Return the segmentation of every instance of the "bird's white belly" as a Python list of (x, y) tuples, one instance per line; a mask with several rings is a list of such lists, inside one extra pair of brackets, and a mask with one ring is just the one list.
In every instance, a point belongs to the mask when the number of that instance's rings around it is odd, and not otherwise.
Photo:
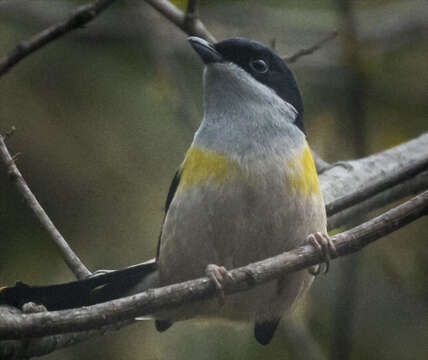
[[(297, 190), (293, 189), (283, 173), (275, 169), (258, 177), (247, 178), (242, 181), (235, 180), (226, 184), (207, 183), (201, 186), (184, 189), (177, 194), (170, 206), (163, 230), (159, 256), (159, 266), (161, 286), (204, 276), (206, 265), (211, 264), (222, 265), (229, 269), (241, 266), (270, 257), (293, 248), (303, 243), (308, 234), (318, 231), (325, 231), (325, 218), (322, 197), (318, 194), (302, 197)], [(250, 320), (254, 318), (254, 314), (260, 307), (278, 297), (278, 285), (276, 280), (246, 292), (227, 297), (225, 306), (219, 308), (215, 300), (179, 309), (173, 319), (192, 317), (196, 315), (221, 317), (233, 320)], [(282, 281), (284, 307), (288, 308), (300, 292), (310, 284), (312, 278), (306, 271), (288, 275), (288, 279)]]

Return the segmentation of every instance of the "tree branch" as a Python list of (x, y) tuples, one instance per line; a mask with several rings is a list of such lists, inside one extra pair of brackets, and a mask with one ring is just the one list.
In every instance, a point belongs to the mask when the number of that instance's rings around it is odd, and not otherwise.
[[(213, 283), (206, 277), (160, 288), (152, 289), (138, 294), (91, 306), (76, 309), (39, 313), (22, 316), (14, 314), (0, 314), (0, 338), (9, 339), (32, 338), (42, 336), (93, 329), (118, 322), (134, 319), (136, 317), (173, 309), (181, 305), (203, 300), (214, 298), (216, 293)], [(428, 214), (428, 191), (421, 194), (381, 215), (350, 230), (332, 237), (337, 250), (337, 257), (348, 255), (360, 250), (367, 245), (423, 216)], [(239, 268), (230, 271), (231, 279), (225, 290), (226, 294), (231, 294), (244, 291), (289, 273), (307, 268), (323, 261), (322, 254), (310, 245), (305, 245), (294, 250)]]
[(15, 65), (27, 56), (32, 53), (51, 42), (73, 30), (79, 28), (93, 20), (101, 12), (114, 2), (114, 0), (99, 0), (92, 3), (78, 7), (69, 18), (59, 23), (53, 25), (38, 33), (28, 40), (19, 43), (14, 50), (13, 50), (0, 61), (0, 77), (6, 73)]
[[(428, 132), (414, 139), (390, 149), (384, 151), (361, 159), (337, 163), (337, 164), (319, 175), (320, 184), (323, 194), (325, 203), (328, 205), (347, 194), (353, 193), (357, 189), (363, 189), (382, 178), (396, 172), (410, 164), (421, 162), (428, 158)], [(328, 222), (329, 229), (333, 229), (344, 225), (355, 218), (356, 214), (366, 213), (376, 210), (391, 203), (428, 188), (428, 175), (426, 171), (412, 178), (377, 194), (371, 198), (329, 217)]]
[[(133, 321), (128, 321), (106, 326), (101, 328), (82, 332), (75, 332), (41, 337), (39, 338), (14, 340), (0, 340), (0, 359), (7, 360), (28, 359), (37, 356), (41, 356), (52, 352), (58, 349), (70, 346), (88, 340), (97, 336), (103, 335), (108, 331), (118, 330), (122, 327), (131, 324)], [(22, 316), (22, 312), (13, 307), (5, 306), (1, 307), (2, 312)]]
[[(145, 0), (146, 2), (158, 11), (166, 18), (174, 24), (184, 32), (189, 35), (195, 35), (205, 39), (211, 42), (216, 42), (215, 38), (207, 29), (200, 19), (196, 17), (191, 21), (189, 21), (189, 15), (184, 13), (177, 7), (168, 1), (166, 0)], [(187, 9), (189, 10), (189, 5), (193, 16), (197, 8), (196, 1), (191, 0), (189, 4)]]
[(333, 201), (326, 205), (327, 216), (331, 216), (366, 200), (394, 186), (404, 182), (409, 179), (414, 177), (425, 171), (428, 171), (428, 157), (427, 157), (401, 168), (394, 169), (390, 174), (386, 174), (382, 177), (370, 184), (366, 184), (364, 188), (359, 189), (351, 193), (345, 195)]
[(328, 218), (328, 231), (347, 225), (362, 214), (368, 214), (384, 207), (390, 204), (404, 199), (409, 196), (414, 195), (428, 189), (428, 172), (424, 172), (412, 179), (404, 182), (374, 196), (357, 205), (346, 209)]
[(26, 183), (15, 163), (6, 146), (3, 136), (0, 134), (0, 159), (5, 165), (7, 169), (9, 177), (15, 185), (23, 197), (27, 205), (33, 212), (36, 217), (47, 232), (53, 242), (56, 244), (60, 251), (62, 257), (69, 268), (78, 279), (83, 279), (90, 275), (91, 273), (73, 251), (46, 213)]
[(296, 52), (295, 54), (288, 56), (283, 57), (283, 60), (288, 63), (293, 63), (297, 61), (301, 57), (313, 54), (314, 52), (318, 50), (324, 45), (337, 37), (338, 33), (337, 31), (334, 31), (327, 36), (323, 39), (311, 46), (307, 48), (302, 49)]
[(199, 19), (198, 6), (198, 0), (188, 0), (185, 14), (184, 23), (185, 28), (189, 29), (189, 32), (192, 32), (191, 29), (194, 29), (196, 21)]

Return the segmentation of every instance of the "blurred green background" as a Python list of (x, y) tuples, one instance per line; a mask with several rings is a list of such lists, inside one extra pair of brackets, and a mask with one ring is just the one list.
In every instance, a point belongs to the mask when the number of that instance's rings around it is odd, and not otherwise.
[[(33, 191), (73, 248), (91, 270), (119, 268), (154, 257), (164, 201), (169, 183), (189, 144), (202, 116), (202, 65), (185, 40), (186, 36), (142, 1), (122, 1), (115, 4), (91, 24), (66, 36), (26, 59), (0, 80), (0, 131), (5, 132), (13, 125), (18, 129), (9, 143), (12, 153), (20, 153), (17, 163)], [(306, 125), (310, 144), (328, 161), (360, 157), (396, 145), (428, 130), (428, 4), (423, 1), (296, 1), (216, 1), (201, 0), (201, 15), (208, 28), (219, 40), (234, 36), (248, 37), (268, 44), (275, 40), (277, 52), (289, 55), (320, 40), (336, 28), (340, 35), (317, 52), (290, 66), (295, 73), (304, 96)], [(49, 355), (45, 359), (258, 359), (281, 358), (296, 359), (425, 359), (428, 352), (428, 250), (427, 245), (428, 219), (422, 219), (356, 255), (335, 261), (328, 276), (319, 276), (306, 300), (297, 310), (292, 319), (284, 319), (270, 347), (262, 347), (252, 338), (253, 325), (201, 327), (189, 321), (175, 324), (167, 333), (158, 334), (151, 322), (140, 323)], [(0, 166), (0, 284), (12, 284), (17, 280), (35, 284), (50, 284), (74, 279), (55, 248), (7, 179), (4, 168)], [(0, 51), (3, 56), (20, 41), (63, 18), (79, 1), (2, 0), (0, 4)], [(178, 6), (185, 6), (185, 1), (175, 1)]]

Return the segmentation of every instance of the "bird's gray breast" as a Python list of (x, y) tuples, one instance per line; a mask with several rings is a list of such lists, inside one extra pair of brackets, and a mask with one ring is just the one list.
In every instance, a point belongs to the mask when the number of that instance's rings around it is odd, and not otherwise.
[(166, 284), (203, 276), (205, 267), (209, 264), (223, 265), (230, 269), (272, 256), (292, 248), (301, 243), (310, 232), (325, 231), (325, 218), (322, 200), (319, 196), (303, 196), (294, 188), (287, 173), (286, 160), (267, 161), (266, 159), (257, 159), (252, 163), (247, 159), (244, 166), (238, 168), (238, 173), (223, 182), (218, 182), (214, 179), (184, 188), (177, 193), (172, 202), (165, 220), (162, 234), (159, 259), (161, 274), (161, 281)]

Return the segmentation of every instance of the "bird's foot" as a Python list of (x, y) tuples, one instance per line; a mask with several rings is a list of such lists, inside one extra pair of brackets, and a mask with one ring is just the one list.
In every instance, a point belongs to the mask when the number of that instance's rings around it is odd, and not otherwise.
[(325, 267), (322, 272), (322, 265), (317, 265), (308, 270), (312, 275), (316, 276), (323, 272), (324, 274), (328, 272), (330, 264), (330, 260), (332, 256), (335, 257), (337, 256), (337, 253), (335, 245), (327, 234), (318, 232), (311, 234), (307, 237), (308, 242), (316, 248), (322, 255), (324, 262)]
[(231, 277), (230, 273), (226, 269), (224, 266), (220, 266), (213, 264), (208, 264), (205, 271), (207, 277), (211, 279), (214, 282), (218, 296), (219, 305), (224, 305), (225, 300), (224, 287), (228, 281)]

